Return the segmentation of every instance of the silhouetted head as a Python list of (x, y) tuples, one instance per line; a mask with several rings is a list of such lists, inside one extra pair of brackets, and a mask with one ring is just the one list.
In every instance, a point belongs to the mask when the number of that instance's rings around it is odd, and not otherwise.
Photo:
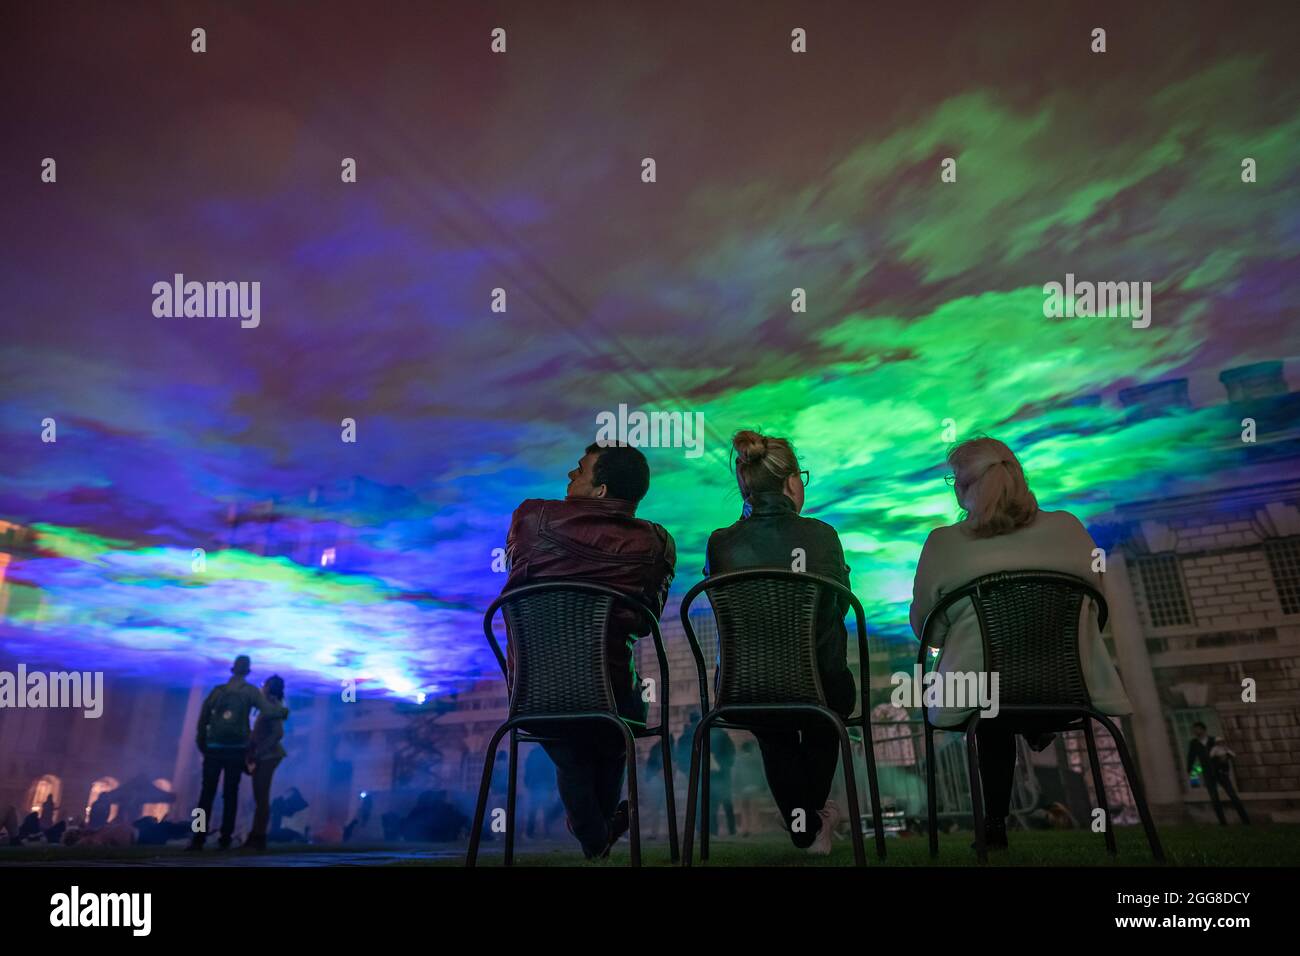
[(246, 676), (251, 670), (251, 663), (250, 658), (246, 655), (239, 655), (235, 660), (231, 669), (232, 673), (238, 676)]
[(1192, 730), (1194, 735), (1199, 737), (1205, 735), (1207, 731), (1207, 726), (1203, 723), (1198, 721), (1192, 725)]
[(796, 512), (801, 511), (805, 501), (804, 483), (793, 445), (788, 439), (766, 436), (751, 430), (740, 430), (733, 437), (734, 466), (740, 493), (747, 502), (753, 495), (763, 493), (784, 493), (794, 504)]
[(576, 468), (568, 473), (569, 483), (566, 494), (571, 497), (605, 497), (639, 503), (648, 491), (650, 482), (650, 472), (645, 456), (636, 448), (626, 445), (601, 445), (594, 443), (587, 447)]
[(273, 675), (264, 682), (263, 691), (267, 696), (283, 699), (285, 692), (285, 687), (283, 679), (278, 675)]
[(952, 470), (950, 477), (959, 506), (963, 509), (963, 527), (971, 536), (982, 538), (1009, 533), (1030, 523), (1038, 512), (1038, 503), (1028, 486), (1022, 467), (1008, 446), (994, 438), (980, 437), (960, 443), (949, 452), (947, 460)]

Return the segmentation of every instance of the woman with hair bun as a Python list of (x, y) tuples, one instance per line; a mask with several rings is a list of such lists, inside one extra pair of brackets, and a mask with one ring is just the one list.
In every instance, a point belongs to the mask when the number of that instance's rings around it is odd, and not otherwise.
[[(1068, 573), (1103, 591), (1102, 575), (1092, 570), (1095, 543), (1082, 523), (1067, 511), (1042, 511), (1028, 485), (1021, 465), (1008, 446), (994, 438), (980, 437), (957, 444), (946, 458), (953, 472), (949, 477), (962, 512), (959, 522), (932, 530), (923, 547), (916, 573), (909, 621), (918, 639), (926, 617), (945, 595), (986, 574), (1014, 570), (1038, 570)], [(1016, 728), (1004, 718), (981, 719), (976, 730), (986, 813), (985, 837), (989, 849), (1007, 846), (1006, 825), (1015, 764), (1015, 734), (1024, 732), (1036, 750), (1046, 746), (1051, 738), (1022, 720)], [(1131, 705), (1099, 634), (1095, 606), (1089, 601), (1084, 604), (1080, 632), (1080, 658), (1089, 694), (1098, 710), (1111, 715), (1131, 714)], [(941, 672), (981, 673), (984, 669), (983, 644), (973, 604), (963, 600), (949, 609), (931, 640), (942, 649), (935, 668)], [(972, 708), (930, 708), (930, 720), (938, 727), (956, 727), (968, 718)]]
[[(794, 548), (802, 549), (806, 557), (806, 572), (830, 578), (848, 587), (848, 570), (837, 532), (823, 521), (801, 516), (809, 474), (801, 469), (791, 442), (744, 429), (733, 436), (734, 466), (739, 489), (745, 503), (745, 514), (737, 523), (712, 533), (707, 546), (705, 576), (753, 568), (790, 569)], [(755, 729), (767, 780), (793, 844), (819, 856), (830, 853), (833, 830), (842, 817), (837, 805), (829, 797), (839, 757), (839, 737), (827, 721), (808, 720), (794, 726), (787, 723), (776, 729)], [(818, 608), (816, 641), (819, 675), (830, 707), (846, 717), (852, 713), (857, 697), (856, 685), (847, 663), (847, 631), (843, 620), (847, 607), (835, 594), (824, 593)], [(803, 818), (801, 833), (791, 830), (792, 820)]]
[[(253, 726), (247, 754), (247, 769), (252, 778), (255, 807), (253, 822), (245, 847), (264, 851), (267, 847), (267, 829), (270, 817), (270, 797), (272, 782), (276, 769), (287, 754), (281, 742), (284, 735), (284, 718), (268, 718), (265, 712), (259, 712)], [(261, 691), (273, 705), (282, 705), (285, 695), (285, 682), (279, 675), (272, 675), (265, 682)]]

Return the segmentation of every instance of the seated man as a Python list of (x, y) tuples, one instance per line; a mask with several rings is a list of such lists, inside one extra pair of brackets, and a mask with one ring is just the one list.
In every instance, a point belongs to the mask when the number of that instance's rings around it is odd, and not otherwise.
[[(661, 525), (635, 517), (636, 506), (649, 489), (649, 467), (643, 454), (632, 446), (592, 444), (571, 472), (565, 500), (526, 499), (513, 514), (506, 547), (510, 570), (504, 591), (547, 580), (581, 581), (606, 585), (633, 596), (661, 614), (675, 572), (675, 541)], [(602, 858), (628, 827), (626, 801), (619, 803), (625, 769), (625, 743), (614, 727), (579, 728), (563, 742), (543, 745), (556, 766), (558, 789), (572, 829), (588, 858)], [(634, 639), (649, 633), (649, 622), (632, 608), (616, 605), (610, 616), (607, 636), (610, 677), (619, 713), (630, 720), (645, 721), (648, 713), (632, 657)], [(509, 645), (508, 670), (514, 674), (514, 647)]]

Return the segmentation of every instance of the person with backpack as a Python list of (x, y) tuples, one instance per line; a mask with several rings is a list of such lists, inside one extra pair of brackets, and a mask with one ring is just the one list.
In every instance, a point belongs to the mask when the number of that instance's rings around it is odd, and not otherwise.
[(218, 781), (222, 781), (223, 810), (219, 844), (220, 849), (230, 848), (236, 819), (239, 786), (251, 737), (249, 722), (251, 710), (257, 709), (261, 715), (273, 720), (286, 718), (290, 712), (281, 704), (272, 703), (255, 685), (249, 683), (246, 678), (251, 669), (250, 657), (241, 654), (233, 663), (231, 680), (212, 688), (199, 714), (196, 743), (203, 756), (202, 786), (198, 807), (202, 812), (204, 830), (194, 834), (188, 849), (201, 850), (205, 843)]

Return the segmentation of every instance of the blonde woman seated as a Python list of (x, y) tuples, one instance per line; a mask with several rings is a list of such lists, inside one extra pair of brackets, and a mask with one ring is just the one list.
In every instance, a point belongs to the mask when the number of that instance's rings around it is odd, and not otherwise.
[[(1095, 543), (1081, 522), (1067, 511), (1042, 511), (1028, 486), (1021, 465), (1006, 444), (988, 437), (962, 442), (947, 455), (957, 500), (964, 514), (956, 524), (934, 529), (926, 539), (916, 572), (910, 617), (912, 629), (919, 639), (926, 616), (946, 594), (985, 574), (1010, 570), (1041, 570), (1069, 573), (1103, 590), (1103, 576), (1092, 571)], [(1040, 726), (1022, 718), (1013, 726), (1007, 717), (981, 720), (976, 729), (986, 818), (985, 835), (988, 848), (1006, 848), (1006, 825), (1016, 756), (1015, 735), (1022, 732), (1038, 750), (1051, 741)], [(1088, 690), (1096, 709), (1111, 716), (1131, 713), (1131, 705), (1100, 636), (1095, 611), (1088, 602), (1086, 626), (1080, 628), (1080, 657)], [(983, 646), (974, 606), (967, 600), (950, 607), (930, 637), (942, 649), (935, 667), (940, 671), (980, 672), (984, 669)], [(949, 707), (929, 709), (930, 720), (937, 727), (959, 726), (973, 711)]]

